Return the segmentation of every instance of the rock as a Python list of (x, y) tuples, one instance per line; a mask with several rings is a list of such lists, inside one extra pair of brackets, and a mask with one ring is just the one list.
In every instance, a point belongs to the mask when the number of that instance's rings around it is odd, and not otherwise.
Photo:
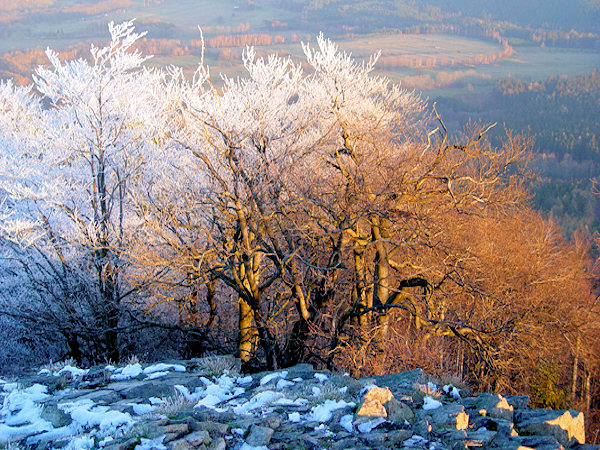
[(398, 374), (375, 376), (371, 378), (377, 386), (385, 386), (389, 388), (395, 397), (400, 398), (411, 394), (414, 390), (414, 385), (423, 381), (427, 378), (425, 372), (421, 369), (414, 369), (414, 370), (403, 372)]
[[(150, 397), (169, 397), (175, 394), (174, 384), (185, 386), (192, 394), (199, 385), (219, 397), (228, 397), (216, 409), (204, 406), (183, 405), (167, 418), (158, 414), (131, 415), (130, 427), (117, 428), (104, 448), (112, 450), (132, 449), (143, 440), (155, 440), (170, 449), (186, 450), (199, 448), (216, 450), (239, 449), (245, 445), (275, 450), (331, 448), (337, 450), (403, 448), (465, 449), (469, 448), (554, 450), (570, 446), (584, 450), (600, 450), (599, 446), (587, 446), (583, 443), (583, 415), (574, 411), (533, 410), (528, 408), (529, 397), (486, 394), (462, 398), (444, 398), (444, 403), (436, 409), (426, 410), (419, 406), (417, 395), (413, 396), (415, 382), (422, 384), (427, 381), (420, 370), (357, 380), (328, 372), (315, 372), (307, 363), (276, 373), (266, 373), (208, 381), (196, 372), (173, 372), (153, 380), (134, 379), (112, 382), (100, 388), (88, 389), (94, 382), (102, 386), (102, 370), (92, 370), (83, 379), (76, 377), (68, 382), (69, 390), (50, 392), (49, 396), (39, 396), (44, 387), (37, 386), (31, 392), (40, 398), (34, 402), (51, 433), (46, 435), (23, 426), (23, 433), (10, 437), (18, 445), (29, 445), (33, 448), (61, 448), (70, 443), (68, 439), (50, 439), (54, 430), (71, 424), (71, 417), (60, 409), (60, 404), (82, 401), (84, 405), (93, 405), (107, 411), (109, 417), (118, 412), (132, 412), (132, 404), (156, 404), (161, 401)], [(21, 393), (11, 401), (6, 400), (0, 419), (0, 428), (25, 423), (19, 412), (27, 402), (20, 404)], [(314, 407), (325, 408), (327, 400), (360, 403), (354, 414), (347, 407), (331, 411), (331, 419), (324, 425), (308, 415)], [(45, 379), (43, 386), (47, 386), (57, 380), (47, 375), (27, 378), (23, 386), (29, 386), (36, 378)], [(102, 431), (100, 426), (92, 424), (82, 432), (93, 436)], [(8, 397), (8, 393), (0, 392), (0, 401)], [(361, 397), (360, 393), (367, 385), (369, 391)], [(16, 383), (5, 391), (19, 388)], [(192, 363), (185, 363), (189, 370)]]
[(354, 438), (348, 438), (337, 441), (333, 445), (332, 443), (331, 450), (346, 450), (350, 448), (352, 448), (359, 444), (359, 443), (358, 439)]
[(184, 437), (187, 442), (195, 447), (206, 444), (210, 443), (211, 437), (208, 431), (195, 431)]
[(384, 404), (393, 398), (393, 395), (389, 388), (373, 387), (365, 394), (364, 399), (366, 401), (377, 401)]
[(410, 438), (413, 434), (411, 430), (404, 429), (402, 430), (393, 430), (388, 432), (387, 439), (390, 444), (396, 447), (398, 447), (401, 443)]
[(291, 380), (295, 378), (301, 378), (305, 380), (312, 379), (314, 375), (314, 371), (312, 365), (307, 363), (304, 363), (285, 369), (289, 372), (286, 378)]
[(523, 396), (505, 395), (504, 397), (507, 401), (509, 405), (513, 406), (514, 410), (518, 410), (525, 409), (529, 408), (530, 401), (530, 397), (525, 395)]
[(46, 404), (43, 409), (40, 415), (42, 419), (46, 420), (51, 423), (54, 428), (59, 428), (68, 425), (72, 423), (71, 417), (60, 409), (54, 404)]
[(223, 436), (228, 434), (231, 427), (227, 424), (216, 422), (194, 422), (190, 427), (191, 429), (196, 430), (205, 431), (213, 435)]
[(498, 433), (497, 431), (492, 431), (483, 427), (475, 431), (471, 431), (467, 432), (467, 437), (470, 442), (477, 442), (479, 446), (486, 448), (490, 443), (493, 440), (497, 437)]
[(273, 435), (274, 430), (270, 428), (256, 425), (252, 425), (249, 433), (245, 440), (248, 445), (255, 447), (266, 446), (270, 441)]
[(208, 449), (211, 450), (226, 450), (227, 446), (224, 438), (220, 437), (220, 438), (214, 440), (210, 445)]
[(107, 445), (102, 448), (105, 450), (128, 450), (132, 448), (135, 448), (138, 443), (139, 445), (139, 438), (131, 438), (120, 442), (116, 441), (112, 441)]
[(356, 413), (357, 416), (374, 417), (387, 417), (387, 412), (383, 404), (377, 400), (363, 400), (363, 402)]
[(406, 422), (404, 421), (410, 422), (414, 421), (415, 414), (411, 407), (401, 402), (394, 398), (393, 398), (383, 405), (386, 410), (388, 419), (390, 422), (402, 425)]
[(472, 423), (472, 428), (476, 430), (483, 427), (491, 431), (498, 431), (501, 435), (510, 436), (518, 436), (513, 423), (502, 419), (497, 419), (485, 417), (479, 417), (474, 421)]
[(505, 450), (564, 450), (564, 447), (555, 439), (551, 437), (535, 436), (516, 436), (518, 437), (502, 438), (497, 438), (492, 443), (491, 448)]
[(165, 435), (164, 443), (168, 443), (177, 440), (185, 435), (189, 433), (189, 427), (187, 423), (180, 424), (173, 424), (162, 426), (161, 433)]
[(454, 402), (453, 404), (448, 404), (431, 411), (431, 422), (434, 427), (452, 428), (458, 430), (464, 430), (468, 428), (469, 420), (469, 416), (466, 414), (463, 406)]
[(551, 436), (555, 438), (564, 446), (571, 446), (575, 444), (585, 444), (585, 436), (584, 417), (583, 413), (572, 410), (554, 410), (542, 409), (540, 410), (529, 410), (519, 411), (516, 417), (515, 425), (520, 434), (547, 436)]
[(170, 443), (169, 448), (172, 450), (191, 450), (195, 448), (194, 446), (189, 443), (186, 439), (180, 439)]
[(371, 433), (361, 436), (362, 441), (366, 444), (372, 448), (381, 448), (387, 439), (387, 433), (381, 432), (371, 432)]
[(513, 422), (513, 408), (502, 395), (496, 394), (485, 393), (474, 397), (465, 398), (461, 402), (465, 407), (477, 411), (478, 414), (488, 417), (496, 418), (510, 421)]
[(164, 383), (160, 379), (136, 383), (129, 387), (119, 391), (120, 394), (127, 399), (142, 398), (147, 399), (151, 397), (163, 398), (166, 397), (173, 396), (175, 393), (173, 385)]

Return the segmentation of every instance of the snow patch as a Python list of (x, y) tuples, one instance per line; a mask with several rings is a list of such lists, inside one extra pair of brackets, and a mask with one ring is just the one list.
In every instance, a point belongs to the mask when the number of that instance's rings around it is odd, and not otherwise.
[(9, 393), (17, 389), (18, 387), (18, 383), (14, 382), (16, 383), (8, 383), (4, 384), (3, 389), (4, 392), (9, 392)]
[(72, 366), (69, 365), (65, 366), (59, 371), (55, 374), (55, 376), (60, 375), (66, 373), (70, 373), (72, 378), (81, 377), (89, 372), (89, 369), (82, 369)]
[(121, 381), (133, 378), (135, 378), (140, 375), (143, 371), (140, 363), (129, 365), (123, 368), (116, 369), (110, 379), (117, 381)]
[(353, 417), (355, 417), (351, 414), (347, 414), (349, 415), (345, 415), (340, 418), (340, 426), (350, 433), (354, 432), (353, 421)]
[(157, 406), (146, 404), (130, 404), (133, 408), (133, 413), (136, 415), (143, 415), (148, 414), (155, 411), (157, 408)]
[(425, 396), (424, 400), (423, 409), (426, 410), (433, 410), (438, 408), (442, 406), (441, 402), (434, 399), (430, 396)]
[(429, 441), (421, 436), (417, 435), (415, 435), (410, 438), (404, 441), (403, 444), (404, 447), (412, 447), (421, 446), (425, 444)]
[(336, 410), (341, 409), (348, 407), (354, 407), (355, 403), (350, 402), (346, 402), (342, 400), (338, 401), (330, 400), (326, 400), (323, 404), (313, 407), (307, 417), (308, 420), (320, 422), (322, 423), (327, 422), (332, 419), (332, 412)]
[(150, 439), (142, 438), (139, 444), (135, 448), (135, 450), (166, 450), (167, 448), (162, 443), (165, 437), (164, 435), (154, 439)]
[(253, 396), (249, 401), (241, 405), (234, 407), (233, 410), (235, 414), (247, 414), (252, 411), (258, 409), (262, 408), (269, 405), (274, 402), (284, 397), (283, 393), (275, 392), (270, 390), (266, 390), (258, 393)]
[(174, 364), (159, 363), (146, 367), (143, 371), (144, 374), (152, 374), (158, 372), (167, 372), (172, 370), (176, 372), (186, 372), (185, 366), (178, 364)]
[(387, 420), (381, 417), (380, 417), (374, 419), (367, 422), (362, 423), (357, 426), (359, 432), (364, 434), (365, 433), (369, 433), (375, 428), (386, 421)]
[(81, 401), (70, 403), (58, 404), (59, 408), (70, 415), (72, 419), (84, 429), (91, 428), (95, 426), (99, 426), (101, 432), (105, 434), (113, 434), (116, 428), (123, 426), (127, 427), (132, 426), (134, 422), (128, 413), (123, 413), (114, 410), (110, 410), (108, 406), (95, 405), (93, 401), (89, 400), (81, 400)]
[(457, 400), (461, 398), (460, 394), (460, 390), (454, 386), (450, 384), (443, 386), (443, 392)]
[(284, 379), (287, 377), (288, 371), (284, 371), (280, 372), (272, 373), (266, 375), (262, 377), (259, 384), (262, 386), (268, 383), (273, 380), (280, 378)]
[(326, 374), (316, 373), (315, 372), (314, 376), (318, 381), (322, 383), (323, 382), (327, 380), (328, 380), (329, 377)]
[(161, 378), (169, 374), (169, 372), (167, 371), (161, 371), (157, 372), (154, 372), (149, 374), (145, 379), (148, 380), (156, 379)]
[(281, 390), (287, 387), (295, 385), (294, 384), (293, 382), (282, 379), (280, 379), (277, 383), (276, 388), (277, 390)]
[(245, 377), (240, 377), (236, 378), (236, 383), (243, 386), (246, 385), (251, 384), (253, 380), (252, 376), (247, 376)]

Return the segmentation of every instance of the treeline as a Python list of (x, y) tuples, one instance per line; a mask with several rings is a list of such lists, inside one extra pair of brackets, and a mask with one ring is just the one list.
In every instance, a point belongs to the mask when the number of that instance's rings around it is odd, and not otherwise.
[[(208, 48), (220, 48), (233, 47), (242, 48), (248, 46), (267, 46), (277, 44), (281, 44), (285, 42), (285, 37), (278, 35), (274, 36), (266, 34), (247, 33), (249, 34), (227, 35), (221, 35), (204, 39), (204, 45)], [(192, 40), (189, 44), (193, 47), (201, 47), (203, 43), (201, 40)]]
[(36, 20), (42, 19), (47, 21), (55, 19), (59, 21), (64, 19), (66, 15), (75, 16), (88, 16), (106, 13), (112, 11), (119, 9), (125, 9), (131, 7), (133, 4), (132, 0), (101, 0), (88, 3), (73, 3), (65, 5), (56, 5), (54, 1), (40, 1), (18, 2), (18, 6), (13, 2), (7, 0), (8, 8), (0, 8), (0, 23), (4, 23), (9, 24), (13, 22)]

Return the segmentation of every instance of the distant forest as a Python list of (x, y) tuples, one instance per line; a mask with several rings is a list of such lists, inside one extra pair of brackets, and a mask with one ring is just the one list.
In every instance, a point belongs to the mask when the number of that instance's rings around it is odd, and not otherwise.
[(593, 193), (593, 179), (600, 176), (600, 71), (581, 76), (567, 77), (552, 77), (544, 81), (527, 82), (518, 79), (508, 78), (497, 82), (491, 94), (487, 95), (478, 105), (455, 99), (438, 98), (439, 108), (451, 118), (463, 125), (475, 118), (485, 122), (498, 122), (498, 126), (490, 133), (498, 143), (506, 128), (533, 137), (535, 156), (533, 166), (539, 173), (531, 182), (534, 206), (553, 215), (570, 232), (582, 227), (592, 231), (598, 231), (600, 204), (598, 196)]

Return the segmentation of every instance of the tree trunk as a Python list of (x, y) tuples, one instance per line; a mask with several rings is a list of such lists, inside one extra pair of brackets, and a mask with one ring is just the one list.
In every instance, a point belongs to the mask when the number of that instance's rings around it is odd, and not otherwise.
[[(377, 216), (373, 216), (371, 220), (372, 228), (372, 237), (375, 244), (376, 251), (375, 264), (375, 281), (374, 306), (382, 306), (386, 305), (390, 296), (390, 267), (387, 246), (382, 240), (389, 237), (388, 229), (390, 224), (388, 219), (381, 219)], [(389, 317), (386, 310), (379, 313), (378, 320), (379, 326), (375, 340), (382, 341), (388, 337), (389, 323)]]
[(257, 346), (258, 335), (256, 327), (254, 323), (254, 312), (250, 305), (240, 297), (239, 302), (239, 342), (238, 346), (239, 356), (242, 362), (248, 362), (254, 358)]
[(574, 353), (574, 358), (572, 372), (571, 395), (571, 406), (574, 407), (576, 400), (576, 395), (578, 375), (579, 356), (580, 338), (579, 332), (577, 335), (575, 348)]

